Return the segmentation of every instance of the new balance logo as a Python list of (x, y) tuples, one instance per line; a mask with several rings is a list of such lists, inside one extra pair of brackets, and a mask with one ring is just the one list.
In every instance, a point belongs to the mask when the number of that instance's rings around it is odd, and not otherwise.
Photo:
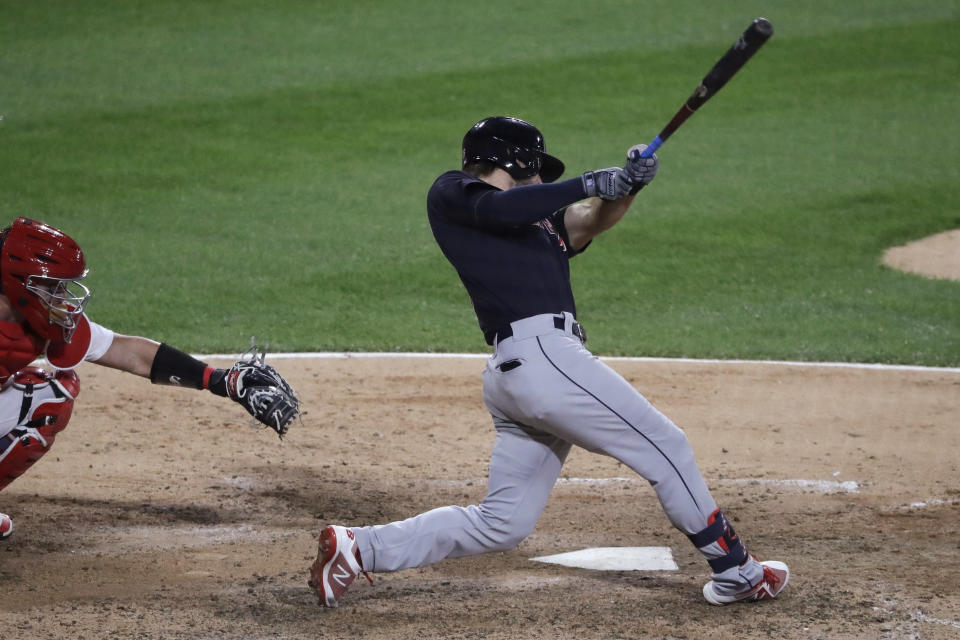
[(331, 577), (336, 583), (345, 588), (352, 582), (353, 576), (348, 566), (342, 564), (340, 565), (335, 565), (331, 571)]

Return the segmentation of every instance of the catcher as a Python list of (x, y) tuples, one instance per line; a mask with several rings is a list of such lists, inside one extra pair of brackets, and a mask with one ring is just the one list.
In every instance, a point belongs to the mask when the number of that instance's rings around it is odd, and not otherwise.
[[(241, 404), (254, 418), (283, 436), (299, 413), (299, 401), (289, 384), (252, 348), (229, 369), (216, 369), (168, 345), (142, 337), (120, 335), (89, 320), (84, 312), (91, 293), (81, 281), (87, 273), (83, 252), (74, 240), (53, 226), (21, 217), (0, 232), (0, 491), (49, 451), (57, 434), (67, 426), (80, 386), (74, 368), (85, 360), (150, 379), (152, 383), (205, 389)], [(0, 541), (14, 532), (12, 518), (0, 512)], [(30, 364), (43, 354), (54, 372)]]

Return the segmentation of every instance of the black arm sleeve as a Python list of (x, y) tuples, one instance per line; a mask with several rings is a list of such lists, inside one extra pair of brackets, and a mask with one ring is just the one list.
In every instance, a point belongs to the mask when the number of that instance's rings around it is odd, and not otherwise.
[(150, 380), (155, 384), (191, 387), (197, 389), (204, 389), (204, 374), (208, 365), (179, 350), (161, 342), (153, 362), (150, 373)]
[(548, 217), (558, 210), (586, 197), (582, 179), (578, 177), (560, 182), (519, 186), (505, 191), (484, 189), (468, 194), (469, 212), (472, 216), (473, 225), (483, 227), (516, 227), (528, 225)]

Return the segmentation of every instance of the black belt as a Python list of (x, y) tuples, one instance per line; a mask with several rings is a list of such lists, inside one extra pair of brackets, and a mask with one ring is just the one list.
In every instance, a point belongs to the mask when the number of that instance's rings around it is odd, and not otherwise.
[[(513, 327), (509, 324), (495, 332), (495, 340), (498, 342), (513, 336)], [(587, 340), (585, 331), (580, 323), (573, 321), (570, 331), (584, 343)], [(562, 330), (565, 328), (565, 316), (554, 316), (554, 328)]]

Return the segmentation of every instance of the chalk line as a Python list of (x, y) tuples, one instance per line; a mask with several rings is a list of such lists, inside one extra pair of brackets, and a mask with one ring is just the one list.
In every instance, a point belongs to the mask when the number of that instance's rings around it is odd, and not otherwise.
[[(873, 363), (817, 362), (774, 360), (737, 360), (613, 356), (598, 356), (601, 360), (608, 361), (698, 364), (712, 365), (723, 364), (768, 365), (791, 367), (822, 367), (903, 371), (960, 373), (960, 368)], [(453, 358), (484, 359), (489, 357), (490, 353), (442, 353), (420, 352), (301, 352), (267, 353), (269, 359), (341, 359), (398, 358), (441, 359)], [(193, 354), (198, 359), (236, 359), (240, 354)]]

